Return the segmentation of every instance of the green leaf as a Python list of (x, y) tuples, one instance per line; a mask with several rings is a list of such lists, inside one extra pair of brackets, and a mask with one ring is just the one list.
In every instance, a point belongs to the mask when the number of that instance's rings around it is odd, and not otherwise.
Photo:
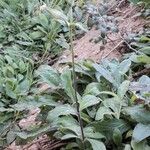
[(118, 97), (115, 93), (107, 91), (103, 91), (99, 93), (99, 95), (104, 94), (109, 95), (114, 97)]
[(118, 119), (119, 119), (121, 110), (122, 104), (121, 100), (117, 97), (115, 97), (113, 98), (107, 99), (102, 102), (104, 106), (111, 109), (111, 111), (112, 109), (114, 113), (112, 114)]
[(19, 102), (13, 105), (10, 105), (12, 108), (18, 111), (28, 110), (32, 110), (36, 108), (40, 108), (42, 106), (49, 106), (53, 107), (58, 106), (58, 105), (59, 104), (54, 101), (49, 97), (50, 98), (44, 98), (43, 96), (36, 99), (35, 97), (33, 97), (23, 101), (19, 101)]
[(30, 80), (26, 79), (25, 79), (19, 84), (18, 84), (15, 90), (16, 92), (17, 93), (21, 95), (26, 95), (30, 88), (31, 84)]
[(63, 35), (59, 35), (61, 36), (57, 39), (56, 40), (55, 42), (61, 46), (62, 48), (69, 49), (69, 43), (68, 45), (67, 41)]
[(89, 84), (86, 86), (85, 92), (84, 90), (84, 95), (91, 94), (91, 95), (95, 95), (95, 96), (99, 94), (101, 90), (101, 86), (100, 83), (94, 82)]
[(127, 80), (123, 82), (118, 89), (118, 95), (120, 99), (124, 99), (123, 98), (128, 90), (129, 88), (130, 81), (127, 81)]
[(30, 36), (33, 40), (41, 39), (44, 35), (41, 31), (35, 31), (31, 33)]
[(78, 138), (82, 139), (81, 133), (81, 129), (79, 125), (75, 125), (73, 124), (70, 126), (66, 126), (61, 129), (65, 130), (69, 130), (75, 133), (78, 137)]
[[(65, 132), (65, 130), (68, 135), (68, 130), (72, 132), (78, 136), (78, 138), (82, 139), (80, 138), (82, 138), (81, 133), (81, 129), (79, 125), (78, 121), (71, 116), (64, 116), (60, 118), (59, 118), (57, 123), (61, 128), (59, 129), (63, 131), (64, 132)], [(57, 121), (57, 118), (56, 119)]]
[(39, 17), (39, 21), (41, 25), (45, 28), (48, 28), (49, 23), (47, 18), (44, 14), (40, 14)]
[(150, 148), (150, 146), (148, 146), (147, 142), (144, 140), (138, 143), (137, 143), (132, 140), (131, 143), (131, 147), (132, 145), (133, 150), (149, 150)]
[(53, 121), (59, 117), (59, 116), (63, 115), (63, 116), (72, 114), (73, 115), (77, 115), (76, 110), (76, 109), (71, 106), (66, 104), (67, 105), (61, 105), (56, 107), (48, 113), (48, 118), (47, 116), (48, 121)]
[(123, 74), (127, 73), (127, 71), (129, 71), (131, 65), (131, 61), (128, 59), (123, 61), (122, 61), (119, 66), (119, 73), (121, 73), (121, 75), (125, 75)]
[(104, 118), (104, 115), (112, 115), (114, 113), (108, 108), (103, 106), (99, 108), (96, 114), (95, 120), (100, 120)]
[(80, 111), (82, 111), (82, 110), (94, 105), (98, 104), (101, 100), (101, 99), (93, 95), (85, 95), (85, 97), (84, 95), (80, 101), (79, 100), (80, 107)]
[(51, 67), (47, 65), (42, 65), (37, 69), (39, 70), (36, 70), (35, 74), (40, 77), (42, 81), (46, 83), (51, 87), (55, 88), (60, 85), (60, 78), (58, 72)]
[(8, 109), (9, 108), (0, 107), (0, 113), (5, 112), (13, 112), (14, 110), (10, 108)]
[(103, 143), (103, 142), (97, 140), (91, 139), (87, 139), (90, 143), (92, 146), (93, 150), (100, 150), (98, 149), (102, 150), (106, 150), (106, 148), (104, 144)]
[(24, 73), (26, 70), (26, 63), (25, 65), (24, 61), (20, 60), (18, 66), (20, 70), (21, 73)]
[(69, 142), (66, 147), (67, 150), (72, 150), (79, 147), (79, 145), (75, 142)]
[(32, 42), (29, 42), (25, 41), (17, 40), (16, 43), (23, 46), (31, 46), (35, 43)]
[(136, 4), (141, 1), (139, 0), (128, 0), (131, 2), (135, 4)]
[(10, 88), (7, 84), (5, 89), (6, 91), (6, 95), (13, 99), (17, 99), (17, 94), (11, 89), (13, 88)]
[(122, 139), (122, 135), (119, 129), (116, 128), (113, 133), (113, 139), (114, 143), (118, 146), (121, 145)]
[(96, 70), (97, 71), (107, 80), (113, 84), (115, 83), (115, 81), (111, 74), (111, 72), (107, 70), (100, 65), (96, 64), (94, 64), (94, 67)]
[(148, 64), (150, 64), (150, 57), (146, 55), (140, 55), (142, 56), (137, 56), (137, 58), (138, 62)]
[[(140, 38), (140, 40), (139, 40), (142, 43), (150, 42), (150, 38), (146, 36), (143, 35)], [(149, 0), (147, 0), (148, 2)], [(144, 0), (143, 0), (144, 1)], [(146, 1), (146, 0), (145, 1)]]
[(141, 77), (140, 77), (138, 82), (131, 82), (130, 86), (130, 90), (135, 91), (140, 91), (140, 93), (144, 93), (142, 92), (146, 93), (144, 92), (149, 92), (150, 86), (150, 78), (148, 76), (144, 75)]
[(130, 58), (133, 62), (138, 63), (150, 64), (150, 57), (146, 55), (132, 55)]
[(78, 138), (78, 136), (70, 133), (65, 135), (60, 139), (65, 140), (74, 138)]
[(8, 55), (5, 55), (5, 57), (7, 61), (10, 65), (13, 63), (13, 59)]
[(150, 46), (146, 47), (144, 47), (138, 50), (144, 53), (145, 54), (146, 54), (150, 55)]
[(75, 90), (74, 90), (72, 85), (73, 83), (72, 84), (71, 71), (69, 70), (64, 71), (61, 75), (61, 79), (63, 87), (65, 90), (67, 94), (71, 99), (71, 103), (75, 103)]
[(133, 134), (133, 140), (136, 142), (140, 142), (146, 138), (150, 136), (150, 123), (149, 125), (145, 125), (140, 123), (139, 124), (138, 123), (134, 129)]
[(95, 132), (94, 128), (92, 127), (85, 127), (84, 130), (84, 134), (86, 138), (95, 139), (105, 139), (105, 136), (103, 135), (99, 132)]
[(68, 23), (68, 18), (67, 17), (63, 12), (56, 9), (54, 9), (50, 8), (51, 9), (48, 9), (49, 12), (56, 20), (60, 20), (66, 22), (64, 23)]
[(64, 116), (58, 119), (58, 123), (62, 125), (64, 127), (69, 127), (70, 126), (71, 127), (73, 125), (78, 125), (78, 121), (74, 118), (71, 116)]
[(129, 124), (125, 121), (121, 119), (117, 120), (119, 119), (112, 118), (114, 119), (102, 120), (104, 121), (96, 121), (89, 124), (89, 126), (90, 126), (94, 127), (96, 132), (100, 132), (101, 133), (109, 139), (111, 139), (111, 138), (113, 134), (113, 132), (116, 128), (120, 130), (121, 134), (122, 134), (130, 129), (130, 128)]
[(147, 110), (141, 105), (139, 106), (129, 107), (124, 109), (127, 114), (131, 116), (131, 118), (137, 122), (139, 122), (145, 124), (150, 124), (150, 112)]

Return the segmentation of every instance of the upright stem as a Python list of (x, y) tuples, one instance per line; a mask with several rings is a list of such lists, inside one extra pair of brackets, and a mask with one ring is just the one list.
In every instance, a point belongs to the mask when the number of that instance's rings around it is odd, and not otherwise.
[(73, 26), (71, 23), (69, 27), (70, 29), (70, 48), (72, 56), (72, 64), (73, 72), (72, 70), (73, 78), (73, 85), (75, 93), (75, 98), (77, 113), (78, 117), (78, 121), (80, 125), (82, 139), (83, 149), (85, 149), (84, 146), (84, 142), (85, 136), (84, 138), (83, 123), (81, 117), (80, 111), (79, 107), (80, 109), (80, 105), (78, 101), (77, 92), (76, 83), (76, 79), (75, 64), (74, 54), (73, 45)]

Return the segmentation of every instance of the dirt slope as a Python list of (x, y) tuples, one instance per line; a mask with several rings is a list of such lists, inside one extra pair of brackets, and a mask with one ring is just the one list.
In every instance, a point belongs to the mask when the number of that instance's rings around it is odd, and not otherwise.
[[(120, 44), (114, 51), (113, 49), (120, 43), (122, 39), (120, 37), (120, 32), (124, 34), (125, 33), (137, 33), (142, 30), (143, 30), (144, 21), (145, 20), (139, 17), (134, 17), (134, 16), (138, 11), (139, 8), (126, 4), (126, 5), (120, 8), (115, 7), (113, 11), (114, 15), (115, 16), (119, 18), (118, 21), (119, 33), (112, 33), (108, 34), (109, 39), (107, 40), (107, 44), (105, 45), (103, 45), (100, 43), (95, 44), (95, 42), (91, 42), (90, 43), (91, 39), (98, 37), (100, 33), (100, 31), (94, 29), (94, 28), (87, 32), (81, 39), (74, 41), (75, 44), (74, 49), (76, 58), (76, 61), (79, 61), (85, 59), (91, 59), (97, 62), (98, 61), (104, 57), (106, 57), (108, 54), (108, 58), (120, 58), (121, 54), (121, 50), (122, 44)], [(66, 50), (60, 58), (58, 62), (57, 62), (55, 66), (56, 66), (60, 63), (64, 62), (71, 61), (71, 54), (69, 50)], [(109, 52), (113, 50), (113, 52), (111, 53)]]

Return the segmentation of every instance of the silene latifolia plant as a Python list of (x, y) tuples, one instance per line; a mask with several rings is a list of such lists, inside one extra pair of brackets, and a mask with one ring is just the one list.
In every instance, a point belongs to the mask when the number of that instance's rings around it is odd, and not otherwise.
[(45, 10), (49, 12), (54, 18), (55, 19), (62, 24), (67, 26), (69, 29), (70, 48), (70, 49), (72, 56), (72, 79), (73, 93), (74, 91), (73, 95), (72, 99), (73, 99), (75, 107), (76, 107), (76, 112), (80, 128), (81, 138), (81, 145), (82, 149), (85, 149), (85, 143), (84, 145), (85, 139), (84, 131), (83, 127), (83, 123), (81, 117), (80, 107), (79, 100), (79, 96), (77, 92), (76, 85), (76, 80), (75, 63), (75, 59), (73, 47), (73, 33), (75, 29), (76, 28), (80, 28), (82, 30), (87, 31), (83, 26), (82, 24), (78, 22), (74, 22), (73, 15), (73, 6), (75, 5), (74, 1), (73, 1), (69, 3), (71, 3), (71, 5), (69, 13), (69, 17), (67, 16), (62, 12), (58, 10), (54, 9), (50, 9), (44, 4), (40, 9), (41, 11)]
[[(84, 127), (84, 124), (82, 120), (86, 121), (87, 123), (88, 119), (88, 117), (86, 120), (86, 114), (82, 111), (89, 107), (99, 103), (101, 99), (93, 95), (84, 95), (81, 97), (77, 90), (77, 85), (76, 87), (77, 80), (74, 55), (73, 44), (73, 37), (75, 29), (78, 28), (86, 32), (87, 31), (81, 23), (77, 22), (74, 21), (73, 14), (73, 8), (75, 4), (73, 0), (70, 4), (70, 8), (69, 15), (67, 16), (61, 11), (56, 10), (54, 9), (50, 9), (45, 6), (44, 5), (44, 9), (50, 13), (56, 20), (62, 24), (63, 24), (69, 28), (70, 45), (70, 49), (72, 56), (72, 70), (70, 71), (69, 69), (64, 71), (61, 75), (60, 79), (67, 95), (71, 98), (70, 104), (66, 104), (56, 107), (48, 113), (47, 119), (50, 121), (51, 125), (59, 125), (63, 127), (62, 130), (60, 127), (61, 132), (57, 131), (54, 135), (57, 139), (61, 138), (63, 140), (69, 140), (76, 139), (76, 143), (72, 142), (71, 142), (67, 145), (67, 149), (78, 148), (83, 150), (88, 148), (89, 147), (95, 150), (100, 148), (102, 150), (106, 150), (105, 146), (102, 141), (100, 140), (105, 138), (104, 137), (101, 133), (94, 131), (94, 129), (92, 126), (88, 126)], [(58, 117), (60, 116), (64, 116), (60, 118), (58, 118)], [(77, 117), (78, 121), (75, 118)], [(75, 117), (72, 116), (77, 116)]]

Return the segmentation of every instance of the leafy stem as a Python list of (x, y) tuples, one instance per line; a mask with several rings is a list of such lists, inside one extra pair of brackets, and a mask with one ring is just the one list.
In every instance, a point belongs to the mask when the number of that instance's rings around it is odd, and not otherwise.
[(74, 96), (76, 104), (77, 113), (79, 124), (80, 126), (82, 139), (83, 149), (85, 149), (84, 146), (84, 140), (85, 138), (83, 128), (83, 123), (81, 118), (80, 109), (79, 110), (80, 106), (80, 105), (78, 101), (77, 93), (76, 82), (76, 78), (75, 65), (75, 61), (74, 57), (75, 59), (74, 55), (73, 42), (73, 34), (74, 24), (71, 22), (69, 26), (70, 38), (70, 49), (72, 56), (72, 66), (73, 70), (72, 71), (73, 85), (75, 93), (75, 96)]

